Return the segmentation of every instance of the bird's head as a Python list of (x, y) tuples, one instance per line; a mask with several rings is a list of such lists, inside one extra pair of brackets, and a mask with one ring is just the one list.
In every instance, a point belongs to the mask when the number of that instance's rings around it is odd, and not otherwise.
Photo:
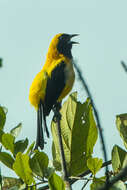
[(73, 35), (69, 34), (62, 33), (58, 34), (52, 39), (50, 46), (50, 49), (49, 50), (53, 52), (53, 51), (59, 53), (57, 54), (61, 54), (71, 59), (72, 57), (71, 51), (73, 43), (74, 44), (78, 44), (78, 42), (72, 41), (70, 40), (74, 37), (79, 35), (77, 34), (71, 34)]

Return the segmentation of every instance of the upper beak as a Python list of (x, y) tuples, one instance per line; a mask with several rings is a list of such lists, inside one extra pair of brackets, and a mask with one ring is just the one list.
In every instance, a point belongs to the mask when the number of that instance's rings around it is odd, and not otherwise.
[[(79, 34), (72, 34), (71, 36), (70, 34), (70, 39), (76, 36), (79, 36)], [(71, 41), (70, 40), (71, 44), (79, 44), (79, 42)]]
[(79, 34), (74, 34), (70, 35), (70, 38), (77, 36), (79, 36)]

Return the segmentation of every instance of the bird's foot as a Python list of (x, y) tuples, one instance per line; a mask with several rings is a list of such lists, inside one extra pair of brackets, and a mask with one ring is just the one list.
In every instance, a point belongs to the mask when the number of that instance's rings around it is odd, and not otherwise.
[(60, 115), (61, 104), (62, 103), (58, 102), (53, 106), (54, 117), (53, 115), (53, 121), (56, 122), (59, 120), (61, 120), (61, 113)]

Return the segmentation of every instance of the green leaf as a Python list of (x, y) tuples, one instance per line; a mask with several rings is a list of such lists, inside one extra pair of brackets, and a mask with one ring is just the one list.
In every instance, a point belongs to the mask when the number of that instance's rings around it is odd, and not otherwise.
[(0, 152), (0, 161), (9, 168), (12, 169), (14, 168), (12, 168), (14, 161), (14, 160), (10, 154), (6, 152)]
[(19, 190), (19, 187), (18, 186), (14, 186), (8, 189), (9, 190)]
[(103, 162), (103, 160), (98, 158), (89, 158), (87, 161), (87, 165), (89, 169), (90, 169), (93, 174), (93, 175), (97, 175), (95, 174), (101, 169)]
[(9, 190), (11, 187), (11, 189), (15, 187), (16, 189), (16, 186), (18, 190), (19, 190), (19, 188), (22, 183), (21, 179), (19, 179), (11, 177), (3, 177), (3, 189), (5, 189)]
[(2, 108), (3, 108), (5, 114), (7, 115), (8, 111), (8, 109), (7, 108), (3, 106)]
[(119, 181), (115, 183), (109, 190), (126, 190), (126, 186), (123, 181)]
[[(24, 184), (20, 186), (19, 190), (23, 190), (26, 189), (26, 184)], [(35, 187), (35, 188), (37, 188)], [(28, 189), (29, 190), (29, 189)], [(35, 190), (36, 190), (36, 189)]]
[(113, 148), (112, 153), (112, 165), (114, 172), (118, 173), (116, 172), (119, 172), (123, 167), (124, 169), (124, 167), (127, 163), (127, 152), (118, 146), (116, 144)]
[(26, 153), (26, 154), (30, 155), (28, 154), (32, 154), (30, 153), (32, 152), (34, 147), (35, 141), (29, 146), (29, 147)]
[(23, 153), (26, 149), (28, 145), (28, 139), (26, 138), (25, 140), (21, 140), (17, 141), (14, 145), (14, 154), (15, 156), (18, 152), (22, 152)]
[(53, 167), (48, 167), (46, 170), (45, 174), (45, 178), (49, 178), (55, 171), (55, 168)]
[(7, 133), (5, 134), (3, 134), (2, 137), (2, 144), (6, 149), (11, 151), (13, 154), (14, 150), (14, 141), (15, 139), (11, 134)]
[(53, 173), (49, 178), (48, 181), (50, 189), (51, 190), (65, 190), (65, 187), (64, 182), (61, 178), (61, 176), (60, 178), (57, 174)]
[(35, 182), (34, 181), (34, 180), (32, 176), (32, 171), (29, 165), (29, 156), (27, 154), (23, 154), (20, 152), (16, 155), (16, 159), (13, 165), (13, 168), (16, 173), (26, 184), (30, 185)]
[(0, 106), (0, 129), (3, 129), (4, 126), (6, 121), (6, 113), (4, 111), (3, 107)]
[(48, 157), (44, 152), (40, 152), (37, 150), (36, 150), (34, 155), (30, 160), (30, 166), (32, 170), (37, 176), (44, 177), (44, 175), (48, 166), (49, 161)]
[[(77, 101), (77, 93), (74, 93), (69, 96), (68, 100), (64, 103), (60, 112), (62, 116), (62, 118), (60, 122), (61, 132), (63, 143), (65, 155), (69, 175), (75, 176), (78, 175), (88, 169), (86, 163), (87, 159), (91, 156), (93, 152), (93, 148), (96, 142), (98, 134), (96, 124), (93, 116), (92, 107), (88, 98), (85, 103), (81, 103)], [(52, 128), (53, 140), (52, 150), (54, 165), (57, 170), (61, 170), (61, 159), (60, 155), (58, 139), (57, 130), (57, 124), (53, 121), (51, 126)]]
[(122, 139), (127, 150), (127, 113), (123, 114), (121, 114), (116, 116), (116, 125)]
[(2, 137), (4, 133), (3, 130), (0, 129), (0, 141), (2, 144)]
[(19, 134), (22, 128), (22, 123), (19, 123), (17, 126), (12, 129), (11, 128), (10, 134), (14, 136), (16, 138)]
[(105, 177), (100, 177), (102, 178), (94, 178), (92, 184), (90, 186), (90, 190), (97, 190), (104, 185), (105, 185)]

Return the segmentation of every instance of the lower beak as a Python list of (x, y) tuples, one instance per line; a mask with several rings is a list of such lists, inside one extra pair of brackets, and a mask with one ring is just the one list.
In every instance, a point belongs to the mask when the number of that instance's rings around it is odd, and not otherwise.
[(71, 41), (71, 44), (79, 44), (79, 42)]

